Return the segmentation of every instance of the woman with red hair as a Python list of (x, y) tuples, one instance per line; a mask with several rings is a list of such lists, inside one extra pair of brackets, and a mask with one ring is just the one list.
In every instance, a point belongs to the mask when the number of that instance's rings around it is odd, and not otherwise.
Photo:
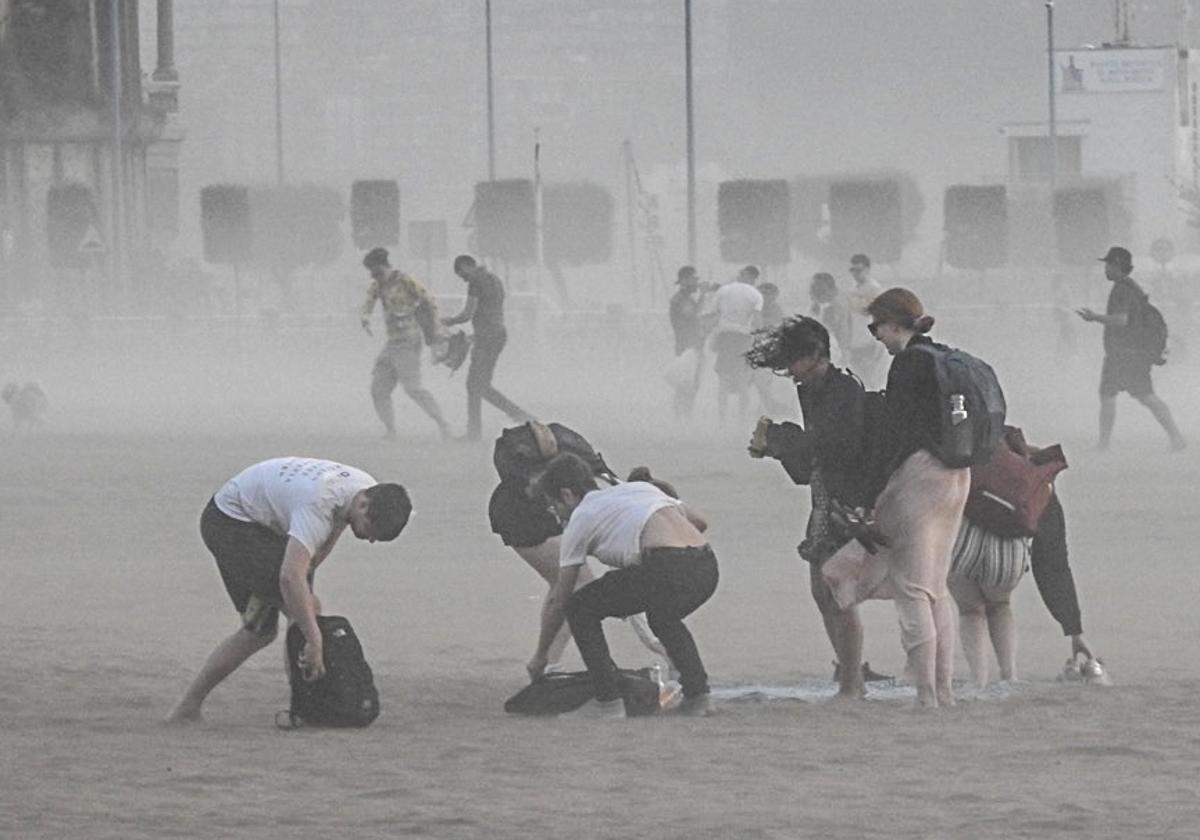
[(947, 588), (947, 575), (970, 484), (970, 469), (946, 467), (934, 454), (940, 430), (940, 396), (933, 355), (921, 346), (944, 348), (926, 336), (934, 323), (915, 294), (905, 288), (892, 288), (875, 297), (866, 309), (873, 319), (867, 328), (893, 358), (886, 386), (887, 406), (874, 491), (876, 527), (887, 543), (872, 555), (857, 543), (850, 543), (825, 564), (824, 575), (842, 609), (867, 598), (892, 598), (896, 605), (909, 678), (916, 686), (918, 704), (932, 707), (954, 703), (951, 686), (957, 630), (955, 605)]

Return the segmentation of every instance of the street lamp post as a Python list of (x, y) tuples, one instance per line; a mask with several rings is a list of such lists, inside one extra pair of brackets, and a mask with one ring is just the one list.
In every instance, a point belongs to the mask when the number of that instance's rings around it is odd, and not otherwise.
[(1054, 0), (1046, 0), (1045, 5), (1047, 16), (1048, 70), (1048, 88), (1050, 160), (1049, 179), (1051, 202), (1053, 202), (1057, 183), (1057, 167), (1058, 163), (1057, 148), (1056, 103), (1056, 63), (1054, 51)]
[(275, 133), (277, 184), (282, 185), (284, 181), (284, 168), (282, 108), (281, 61), (280, 38), (280, 5), (279, 0), (274, 0), (273, 4), (274, 28), (274, 59), (275, 81)]
[(695, 173), (693, 86), (692, 34), (691, 0), (685, 0), (685, 73), (686, 107), (687, 183), (687, 219), (688, 263), (695, 265), (696, 255)]
[(111, 276), (115, 291), (119, 291), (123, 294), (125, 289), (123, 249), (124, 226), (123, 221), (123, 180), (122, 65), (122, 45), (121, 30), (122, 0), (111, 0), (110, 7), (111, 71), (112, 143), (112, 196), (110, 211), (112, 218), (111, 228), (110, 259)]
[(495, 168), (494, 121), (493, 70), (492, 20), (491, 9), (491, 0), (485, 0), (486, 48), (486, 79), (487, 113), (488, 174), (489, 181), (494, 181), (496, 177)]

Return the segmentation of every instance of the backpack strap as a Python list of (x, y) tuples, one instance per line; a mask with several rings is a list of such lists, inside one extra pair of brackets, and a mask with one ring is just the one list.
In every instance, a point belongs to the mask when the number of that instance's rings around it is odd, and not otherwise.
[(546, 425), (535, 420), (530, 420), (525, 423), (533, 437), (539, 453), (543, 460), (548, 460), (559, 454), (558, 442), (553, 433)]

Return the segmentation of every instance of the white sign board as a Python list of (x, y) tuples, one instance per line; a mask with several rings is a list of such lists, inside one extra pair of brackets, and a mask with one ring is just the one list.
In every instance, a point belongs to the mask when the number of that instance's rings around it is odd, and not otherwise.
[(1118, 49), (1055, 51), (1056, 88), (1060, 94), (1114, 93), (1133, 92), (1155, 92), (1163, 90), (1167, 84), (1172, 49)]

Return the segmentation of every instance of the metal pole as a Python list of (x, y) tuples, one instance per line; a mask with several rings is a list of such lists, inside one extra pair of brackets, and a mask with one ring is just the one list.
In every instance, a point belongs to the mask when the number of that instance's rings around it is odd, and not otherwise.
[(486, 75), (487, 111), (488, 167), (488, 176), (490, 182), (496, 180), (495, 165), (493, 70), (492, 20), (491, 9), (491, 0), (485, 0), (486, 40)]
[(637, 264), (635, 237), (635, 192), (632, 143), (627, 137), (622, 143), (622, 152), (624, 160), (626, 201), (627, 242), (629, 262), (629, 272), (633, 303), (637, 303), (638, 291)]
[(280, 9), (279, 0), (274, 0), (273, 4), (274, 24), (274, 57), (275, 79), (275, 130), (277, 174), (277, 184), (282, 185), (284, 181), (284, 164), (282, 110), (281, 58), (280, 41)]
[(695, 170), (694, 128), (693, 109), (693, 77), (691, 0), (685, 0), (685, 66), (686, 103), (687, 169), (687, 217), (688, 263), (694, 265), (696, 260)]
[(1049, 176), (1050, 194), (1052, 206), (1057, 183), (1057, 144), (1056, 107), (1056, 62), (1054, 50), (1054, 0), (1046, 0), (1045, 4), (1047, 16), (1048, 70), (1050, 162), (1050, 172)]
[(111, 79), (112, 135), (112, 193), (111, 212), (112, 216), (110, 253), (114, 291), (124, 291), (125, 284), (123, 274), (124, 265), (123, 254), (123, 135), (122, 112), (122, 77), (121, 54), (122, 50), (121, 27), (121, 0), (110, 0)]

